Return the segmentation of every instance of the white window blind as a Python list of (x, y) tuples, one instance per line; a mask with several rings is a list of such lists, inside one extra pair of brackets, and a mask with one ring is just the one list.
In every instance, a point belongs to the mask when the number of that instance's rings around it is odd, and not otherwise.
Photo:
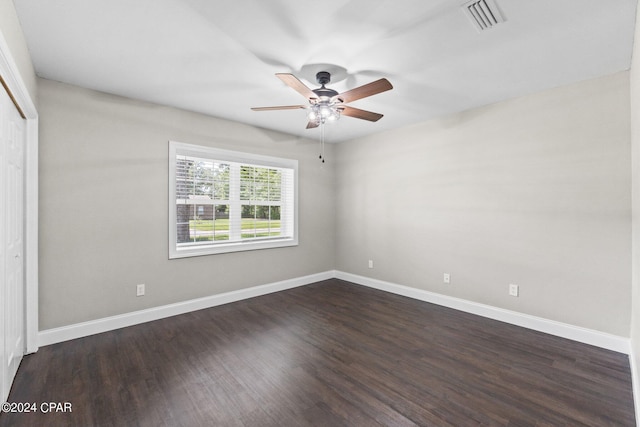
[(170, 258), (193, 256), (238, 251), (261, 249), (297, 245), (297, 161), (193, 145), (170, 141), (169, 148), (170, 195), (169, 200), (169, 236)]

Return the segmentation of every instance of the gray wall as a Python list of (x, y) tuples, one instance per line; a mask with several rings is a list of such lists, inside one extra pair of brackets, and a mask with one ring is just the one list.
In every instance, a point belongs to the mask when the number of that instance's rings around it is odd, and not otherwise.
[(640, 373), (636, 370), (640, 368), (640, 25), (640, 8), (638, 8), (636, 18), (635, 38), (632, 65), (630, 74), (631, 96), (631, 113), (632, 173), (633, 226), (632, 241), (633, 253), (632, 276), (632, 318), (631, 329), (632, 365), (637, 369), (633, 372), (634, 376), (636, 410), (637, 421), (640, 426)]
[[(329, 146), (331, 162), (323, 167), (317, 162), (317, 143), (210, 117), (134, 101), (45, 80), (38, 80), (40, 127), (40, 326), (41, 330), (329, 270), (337, 269), (622, 336), (629, 336), (631, 317), (631, 198), (629, 73), (623, 73), (559, 88), (378, 135)], [(300, 159), (300, 240), (300, 247), (168, 261), (167, 254), (167, 145), (168, 139)], [(507, 294), (508, 283), (519, 283), (522, 295), (515, 299)], [(135, 298), (136, 283), (147, 283), (147, 297)], [(444, 271), (453, 275), (451, 285), (441, 283)], [(367, 259), (374, 259), (375, 269), (367, 269)]]
[[(334, 266), (334, 171), (331, 163), (321, 166), (317, 157), (318, 143), (197, 114), (135, 101), (46, 80), (39, 78), (40, 151), (40, 326), (42, 330), (118, 314), (331, 270)], [(299, 220), (300, 244), (296, 247), (168, 260), (168, 144), (170, 140), (295, 159), (299, 159)], [(146, 296), (135, 298), (136, 283), (146, 283)]]
[[(629, 74), (625, 72), (536, 94), (338, 145), (336, 155), (337, 205), (336, 269), (622, 336), (629, 336), (631, 309), (631, 188), (629, 112)], [(520, 284), (520, 298), (508, 296), (508, 283)], [(452, 284), (442, 284), (444, 272), (451, 273)], [(375, 269), (367, 269), (367, 260), (373, 259)]]

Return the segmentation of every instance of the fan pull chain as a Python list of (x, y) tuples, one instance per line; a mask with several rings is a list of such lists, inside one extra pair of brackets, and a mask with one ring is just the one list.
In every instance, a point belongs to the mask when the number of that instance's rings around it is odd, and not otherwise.
[(324, 124), (323, 120), (320, 124), (321, 132), (321, 143), (319, 159), (324, 163), (325, 163), (324, 155), (325, 135)]

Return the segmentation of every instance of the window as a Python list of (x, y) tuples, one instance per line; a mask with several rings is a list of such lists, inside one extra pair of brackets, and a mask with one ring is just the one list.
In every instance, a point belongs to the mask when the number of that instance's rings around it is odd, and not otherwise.
[(297, 245), (297, 160), (263, 156), (169, 141), (169, 258), (175, 258)]

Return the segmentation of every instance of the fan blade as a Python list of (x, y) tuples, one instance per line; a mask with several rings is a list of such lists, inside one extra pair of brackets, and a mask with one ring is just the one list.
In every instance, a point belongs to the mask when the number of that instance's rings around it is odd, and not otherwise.
[(282, 106), (260, 107), (252, 107), (251, 110), (256, 111), (264, 111), (281, 110), (302, 109), (304, 109), (308, 107), (301, 105), (291, 105), (289, 106)]
[(306, 129), (310, 129), (318, 127), (320, 125), (315, 121), (309, 121), (306, 127)]
[(355, 108), (353, 107), (345, 106), (337, 108), (341, 111), (342, 115), (370, 121), (375, 122), (382, 118), (384, 116), (381, 114), (372, 112)]
[(337, 99), (345, 103), (349, 103), (354, 101), (360, 99), (381, 93), (389, 90), (393, 88), (390, 82), (385, 78), (383, 78), (378, 80), (344, 92), (333, 97), (333, 100)]
[(284, 83), (295, 90), (308, 100), (317, 99), (317, 95), (309, 88), (296, 77), (292, 74), (286, 73), (276, 73), (276, 76), (281, 79)]

